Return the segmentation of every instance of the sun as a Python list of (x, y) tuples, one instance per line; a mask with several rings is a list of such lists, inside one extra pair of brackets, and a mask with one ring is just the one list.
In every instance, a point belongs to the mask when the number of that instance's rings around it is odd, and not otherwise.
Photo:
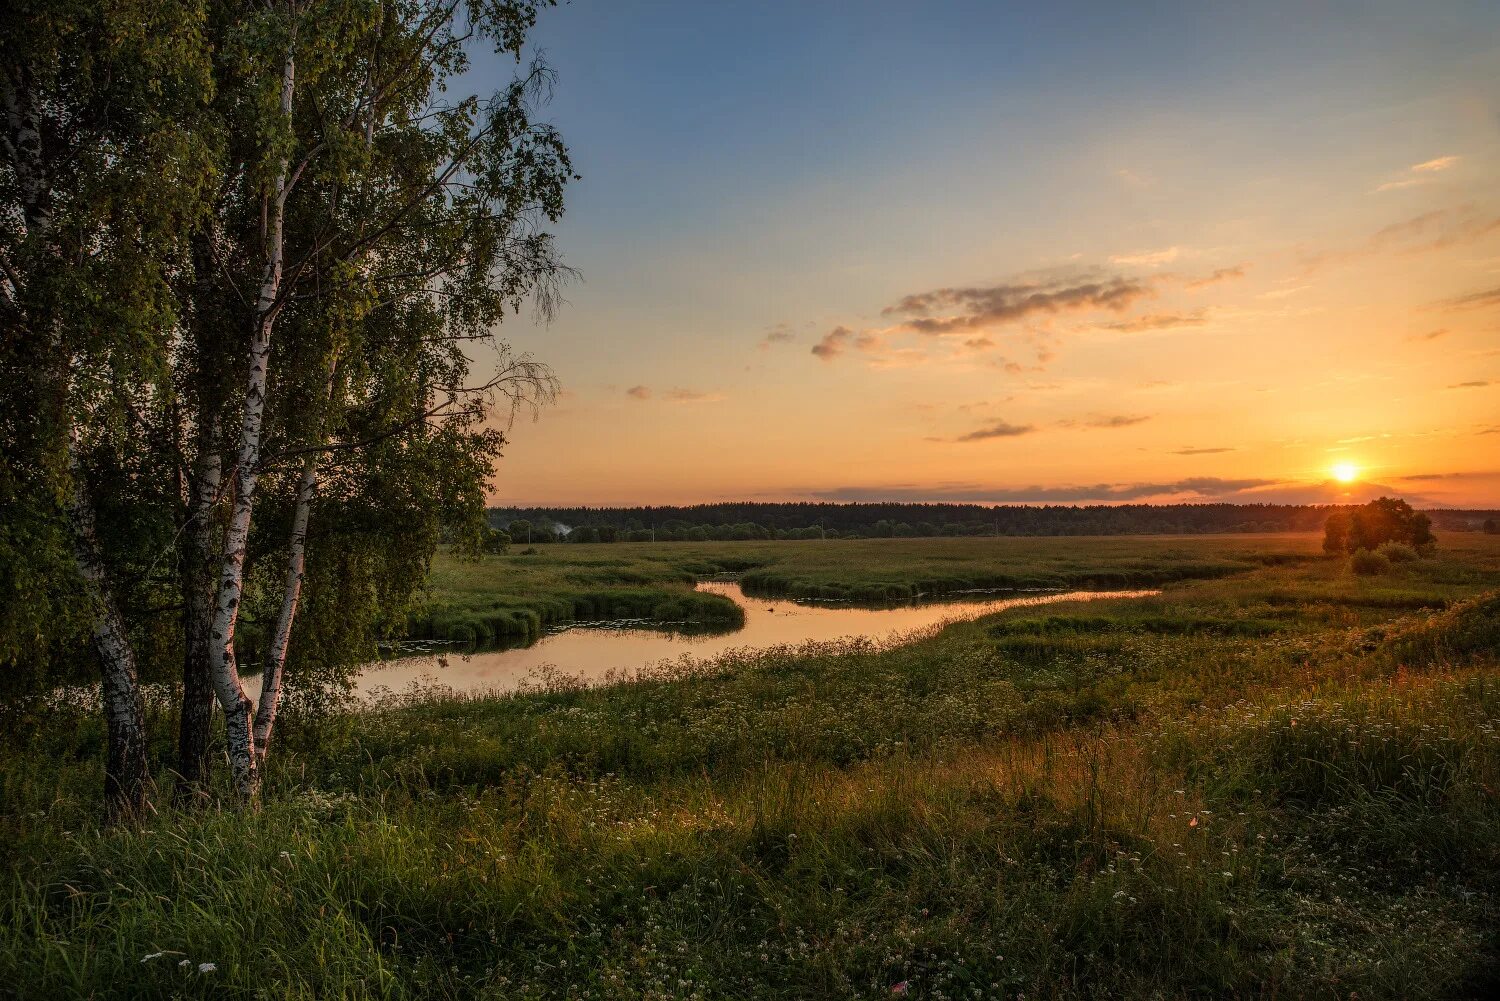
[(1335, 463), (1331, 467), (1331, 472), (1334, 479), (1341, 483), (1353, 483), (1359, 476), (1359, 467), (1351, 462), (1344, 461)]

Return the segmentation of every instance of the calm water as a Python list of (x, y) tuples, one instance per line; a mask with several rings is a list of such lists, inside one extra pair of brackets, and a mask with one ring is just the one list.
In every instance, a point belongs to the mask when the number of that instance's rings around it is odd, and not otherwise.
[[(360, 695), (382, 688), (400, 691), (415, 683), (437, 683), (462, 691), (513, 690), (550, 669), (591, 682), (682, 657), (709, 658), (730, 649), (759, 649), (779, 645), (857, 637), (879, 639), (948, 621), (973, 618), (1002, 609), (1070, 601), (1147, 596), (1158, 592), (1145, 590), (1060, 592), (974, 596), (972, 600), (957, 600), (875, 609), (746, 597), (736, 582), (701, 582), (697, 589), (726, 595), (746, 609), (744, 628), (713, 634), (680, 634), (656, 630), (580, 625), (545, 635), (529, 646), (464, 654), (456, 651), (389, 661), (365, 669), (355, 683)], [(260, 678), (246, 678), (247, 688), (258, 689)]]

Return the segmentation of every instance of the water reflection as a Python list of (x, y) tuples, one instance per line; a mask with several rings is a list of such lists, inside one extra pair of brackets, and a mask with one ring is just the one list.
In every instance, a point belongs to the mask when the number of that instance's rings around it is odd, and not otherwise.
[(529, 677), (547, 669), (595, 683), (613, 672), (627, 672), (685, 655), (706, 659), (730, 649), (759, 648), (856, 636), (878, 639), (947, 621), (972, 618), (1008, 608), (1081, 600), (1138, 597), (1159, 593), (1147, 590), (1058, 592), (972, 596), (965, 599), (878, 608), (823, 604), (804, 604), (786, 600), (748, 597), (735, 582), (705, 581), (697, 589), (725, 595), (745, 608), (745, 626), (725, 632), (679, 632), (582, 624), (542, 636), (532, 645), (467, 653), (455, 651), (399, 659), (368, 667), (355, 681), (358, 693), (367, 694), (378, 688), (403, 689), (415, 682), (435, 682), (462, 691), (513, 690)]

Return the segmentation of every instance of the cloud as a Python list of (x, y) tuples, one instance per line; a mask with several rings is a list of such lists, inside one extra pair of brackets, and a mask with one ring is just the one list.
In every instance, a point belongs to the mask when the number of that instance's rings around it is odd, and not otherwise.
[(1412, 165), (1409, 169), (1414, 172), (1435, 172), (1445, 170), (1457, 163), (1461, 157), (1454, 155), (1435, 158), (1418, 164)]
[[(718, 402), (726, 398), (722, 393), (706, 393), (678, 387), (668, 391), (660, 398), (666, 401), (677, 403)], [(636, 385), (625, 391), (625, 395), (639, 401), (647, 401), (653, 399), (654, 393), (650, 388), (644, 385)]]
[(1103, 328), (1122, 332), (1133, 333), (1187, 326), (1199, 326), (1208, 322), (1204, 311), (1200, 309), (1189, 313), (1163, 314), (1149, 314), (1127, 320), (1104, 324)]
[(671, 402), (682, 403), (700, 403), (719, 402), (727, 398), (724, 394), (715, 392), (704, 392), (681, 388), (673, 388), (666, 394), (665, 399)]
[(1001, 438), (1022, 436), (1036, 431), (1034, 425), (1013, 425), (1002, 420), (960, 436), (951, 440), (958, 442), (970, 442)]
[(1218, 499), (1259, 488), (1275, 486), (1283, 481), (1264, 479), (1224, 479), (1213, 477), (1194, 477), (1168, 482), (1108, 483), (1087, 485), (1005, 487), (970, 483), (925, 485), (901, 484), (886, 486), (844, 487), (812, 492), (814, 496), (830, 501), (927, 501), (1013, 503), (1062, 503), (1131, 501), (1150, 497), (1185, 496), (1203, 499)]
[(1272, 290), (1261, 293), (1259, 297), (1265, 299), (1276, 299), (1285, 298), (1310, 288), (1311, 286), (1305, 284), (1286, 288)]
[(1094, 429), (1113, 429), (1136, 425), (1151, 420), (1151, 415), (1111, 415), (1107, 416), (1095, 416), (1082, 420), (1066, 420), (1059, 422), (1059, 426), (1067, 428)]
[(1453, 309), (1483, 308), (1500, 305), (1500, 286), (1467, 294), (1447, 300), (1441, 304), (1444, 308)]
[(1181, 254), (1181, 250), (1177, 245), (1159, 250), (1137, 252), (1132, 254), (1112, 255), (1109, 259), (1111, 264), (1130, 266), (1155, 267), (1177, 260)]
[(1388, 484), (1364, 483), (1349, 485), (1328, 481), (1317, 483), (1254, 478), (1228, 479), (1213, 477), (1193, 477), (1170, 481), (1010, 487), (977, 483), (897, 484), (877, 486), (854, 486), (801, 492), (820, 499), (832, 501), (1064, 504), (1170, 502), (1298, 504), (1362, 503), (1380, 496), (1402, 496), (1418, 506), (1432, 503), (1426, 498)]
[(1376, 193), (1413, 187), (1428, 184), (1434, 179), (1431, 175), (1448, 169), (1459, 161), (1459, 156), (1443, 156), (1409, 166), (1407, 170), (1408, 176), (1382, 183), (1374, 189)]
[(1217, 269), (1209, 275), (1202, 278), (1187, 281), (1183, 287), (1190, 290), (1206, 287), (1220, 282), (1238, 279), (1244, 277), (1248, 265), (1239, 265), (1235, 266)]
[(1034, 315), (1051, 315), (1063, 312), (1098, 310), (1124, 310), (1138, 300), (1155, 294), (1150, 281), (1114, 276), (1109, 278), (1060, 280), (1042, 283), (1021, 283), (984, 287), (946, 288), (906, 296), (883, 310), (883, 315), (910, 317), (901, 323), (907, 330), (933, 335), (971, 332), (1018, 321)]
[(1500, 230), (1500, 217), (1485, 217), (1475, 213), (1473, 206), (1464, 206), (1456, 209), (1443, 209), (1426, 212), (1406, 220), (1383, 227), (1370, 238), (1369, 245), (1372, 250), (1390, 250), (1405, 254), (1428, 252), (1480, 239)]
[(1473, 380), (1449, 385), (1445, 388), (1451, 389), (1484, 388), (1492, 384), (1486, 380)]
[(793, 342), (797, 336), (786, 322), (777, 324), (768, 331), (757, 344), (761, 350), (767, 350), (777, 344)]
[(1449, 332), (1446, 328), (1439, 328), (1424, 333), (1408, 335), (1407, 340), (1412, 341), (1431, 341), (1444, 336)]
[(1394, 478), (1403, 481), (1429, 481), (1446, 480), (1450, 481), (1473, 480), (1489, 480), (1500, 476), (1500, 470), (1484, 471), (1451, 472), (1443, 473), (1425, 473), (1402, 475)]
[(1236, 449), (1231, 447), (1211, 447), (1197, 448), (1190, 447), (1176, 450), (1172, 454), (1188, 456), (1225, 453), (1236, 451)]
[(1382, 183), (1373, 190), (1377, 193), (1424, 185), (1430, 182), (1430, 178), (1420, 177), (1413, 177)]
[(1482, 239), (1500, 230), (1500, 217), (1484, 216), (1471, 204), (1453, 208), (1432, 210), (1385, 226), (1375, 232), (1361, 245), (1346, 249), (1327, 251), (1303, 257), (1304, 273), (1309, 274), (1325, 266), (1350, 263), (1363, 258), (1384, 253), (1411, 255), (1437, 251)]
[(836, 327), (811, 348), (811, 353), (825, 360), (830, 360), (842, 353), (849, 345), (859, 350), (866, 351), (873, 350), (878, 344), (878, 338), (867, 332), (861, 333), (841, 325)]

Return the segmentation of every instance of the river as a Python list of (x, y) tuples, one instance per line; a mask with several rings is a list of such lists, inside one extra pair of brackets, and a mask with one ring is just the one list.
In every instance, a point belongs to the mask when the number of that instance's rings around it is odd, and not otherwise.
[[(734, 582), (704, 581), (696, 588), (728, 596), (746, 610), (744, 627), (720, 632), (679, 632), (650, 628), (624, 628), (608, 624), (576, 624), (546, 633), (531, 645), (466, 652), (455, 649), (382, 661), (365, 668), (355, 680), (356, 692), (365, 697), (384, 689), (399, 691), (418, 685), (438, 684), (462, 692), (513, 691), (548, 671), (594, 683), (684, 656), (705, 660), (732, 649), (761, 649), (780, 645), (861, 637), (878, 640), (951, 621), (970, 619), (1005, 609), (1083, 600), (1141, 597), (1159, 593), (1153, 590), (992, 593), (876, 608), (749, 597)], [(252, 699), (258, 695), (259, 676), (244, 678)]]

